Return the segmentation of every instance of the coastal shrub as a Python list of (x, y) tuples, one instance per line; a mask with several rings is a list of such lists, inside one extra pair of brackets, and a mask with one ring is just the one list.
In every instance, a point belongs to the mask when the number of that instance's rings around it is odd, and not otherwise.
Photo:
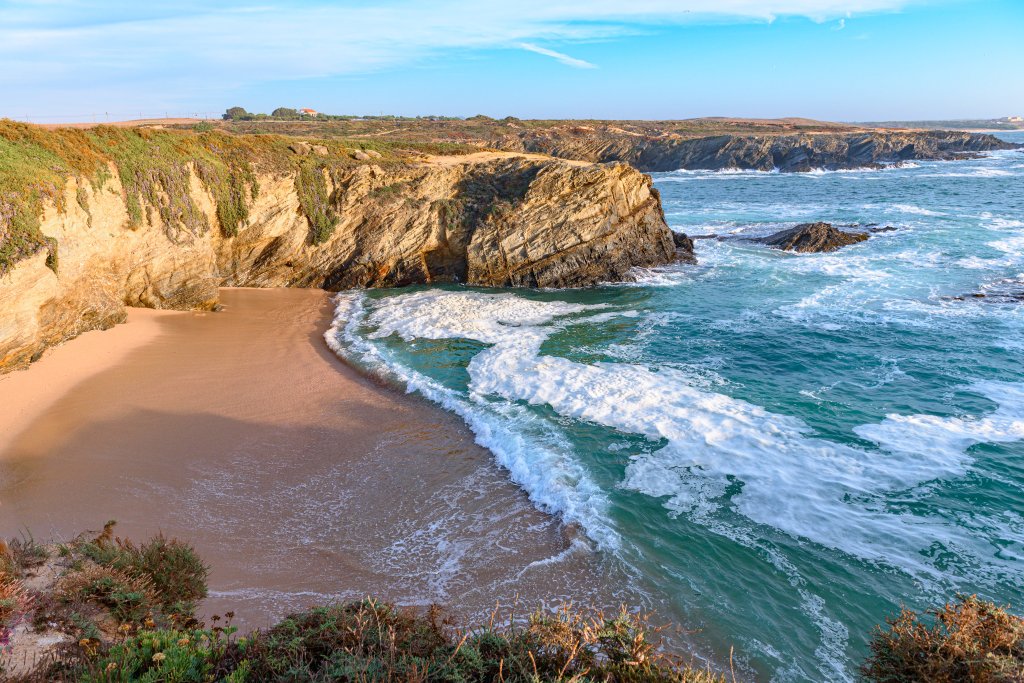
[(600, 681), (608, 683), (724, 683), (724, 677), (704, 669), (692, 669), (661, 653), (651, 638), (653, 631), (644, 619), (623, 611), (609, 620), (600, 615), (584, 615), (566, 606), (554, 614), (535, 613), (525, 624), (508, 621), (503, 627), (490, 624), (462, 631), (437, 607), (417, 611), (370, 600), (316, 608), (290, 615), (270, 629), (236, 639), (234, 627), (182, 629), (143, 629), (133, 635), (127, 632), (116, 642), (101, 646), (86, 638), (62, 659), (41, 673), (51, 680), (98, 681), (281, 681), (318, 683), (332, 681), (397, 681), (451, 683), (489, 683), (493, 681)]
[(108, 610), (113, 618), (119, 623), (140, 623), (161, 603), (153, 584), (146, 577), (105, 566), (91, 564), (78, 571), (70, 572), (60, 579), (56, 587), (56, 596), (66, 605), (78, 605), (82, 603), (93, 603)]
[(0, 576), (6, 574), (15, 578), (23, 578), (29, 570), (44, 563), (49, 555), (45, 547), (35, 541), (31, 534), (25, 533), (19, 538), (12, 539), (8, 542), (0, 541)]
[(301, 209), (309, 224), (309, 239), (311, 244), (321, 244), (329, 239), (338, 222), (339, 218), (330, 202), (330, 195), (327, 182), (326, 167), (323, 162), (311, 160), (301, 164), (295, 180), (295, 186)]
[(243, 160), (235, 159), (221, 163), (214, 163), (208, 160), (196, 160), (195, 167), (197, 175), (207, 188), (214, 196), (216, 204), (216, 213), (221, 233), (226, 237), (234, 237), (249, 218), (249, 202), (258, 195), (259, 185), (252, 167)]
[(864, 679), (876, 683), (951, 683), (966, 682), (989, 683), (1015, 683), (1024, 680), (1024, 619), (1009, 613), (1006, 609), (973, 596), (961, 596), (937, 610), (929, 610), (923, 616), (904, 607), (896, 618), (888, 619), (885, 627), (878, 627), (870, 644), (871, 653), (861, 670)]
[(26, 610), (30, 600), (22, 582), (7, 574), (0, 574), (0, 634), (6, 628), (11, 626), (14, 619)]
[(31, 607), (32, 601), (22, 582), (0, 570), (0, 675), (4, 672), (4, 660), (10, 649), (14, 628), (21, 619)]
[(60, 210), (64, 209), (64, 191), (66, 179), (71, 175), (79, 174), (88, 177), (94, 173), (101, 160), (80, 131), (67, 131), (65, 135), (55, 135), (36, 127), (0, 118), (0, 276), (17, 262), (39, 252), (47, 246), (40, 228), (40, 215), (45, 202), (51, 202)]
[(83, 645), (73, 658), (50, 668), (47, 674), (59, 680), (87, 683), (112, 683), (116, 681), (147, 683), (169, 682), (182, 683), (204, 683), (208, 681), (221, 681), (228, 683), (260, 680), (249, 677), (246, 665), (233, 665), (231, 673), (221, 674), (228, 649), (238, 647), (230, 639), (234, 628), (217, 628), (210, 630), (203, 629), (165, 630), (143, 630), (102, 650)]
[(174, 538), (169, 539), (160, 534), (140, 545), (113, 536), (114, 522), (108, 522), (100, 536), (92, 542), (82, 546), (83, 554), (101, 566), (125, 572), (142, 578), (151, 584), (157, 599), (155, 603), (169, 613), (190, 614), (194, 611), (195, 605), (207, 595), (208, 568), (191, 545)]

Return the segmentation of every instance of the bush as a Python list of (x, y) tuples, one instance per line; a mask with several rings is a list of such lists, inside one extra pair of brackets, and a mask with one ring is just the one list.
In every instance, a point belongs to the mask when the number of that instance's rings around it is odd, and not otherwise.
[(300, 114), (296, 109), (283, 107), (279, 107), (272, 111), (271, 117), (275, 118), (294, 119), (300, 118)]
[(301, 164), (295, 179), (295, 186), (302, 212), (306, 216), (309, 226), (309, 240), (311, 244), (316, 245), (326, 242), (330, 237), (339, 220), (338, 216), (332, 204), (326, 176), (327, 168), (321, 163), (313, 161)]
[(32, 536), (23, 534), (21, 538), (13, 539), (8, 543), (0, 539), (0, 576), (7, 574), (14, 578), (24, 577), (27, 571), (44, 563), (48, 557), (48, 553), (45, 547), (35, 541)]
[(118, 623), (141, 623), (160, 603), (160, 598), (152, 582), (145, 577), (109, 567), (94, 564), (84, 567), (81, 571), (71, 572), (61, 578), (56, 587), (56, 596), (65, 604), (75, 606), (81, 603), (93, 603), (108, 610)]
[(878, 683), (956, 683), (968, 681), (982, 683), (1017, 683), (1024, 680), (1024, 619), (1009, 613), (1003, 608), (971, 596), (962, 596), (940, 609), (926, 612), (930, 620), (904, 607), (898, 616), (887, 620), (888, 628), (878, 627), (870, 644), (871, 654), (860, 671), (866, 680)]
[(235, 640), (233, 628), (146, 630), (98, 650), (91, 642), (82, 645), (76, 657), (47, 672), (54, 679), (85, 681), (302, 681), (312, 683), (335, 681), (379, 681), (485, 683), (493, 681), (582, 681), (627, 682), (724, 683), (724, 678), (708, 671), (691, 669), (660, 653), (648, 637), (654, 632), (642, 618), (623, 612), (608, 620), (599, 615), (585, 616), (567, 607), (554, 614), (534, 614), (525, 625), (485, 626), (462, 632), (436, 606), (424, 611), (403, 610), (387, 604), (369, 600), (340, 605), (319, 607), (289, 616), (269, 630)]
[(242, 120), (251, 119), (253, 116), (242, 107), (236, 106), (227, 109), (224, 115), (222, 115), (223, 120)]
[(207, 596), (208, 568), (191, 545), (174, 538), (168, 539), (161, 533), (144, 544), (136, 546), (132, 541), (113, 537), (112, 530), (115, 523), (111, 522), (105, 526), (104, 531), (96, 540), (83, 546), (83, 553), (99, 565), (118, 570), (140, 577), (150, 582), (156, 594), (158, 603), (164, 610), (191, 615), (197, 603)]

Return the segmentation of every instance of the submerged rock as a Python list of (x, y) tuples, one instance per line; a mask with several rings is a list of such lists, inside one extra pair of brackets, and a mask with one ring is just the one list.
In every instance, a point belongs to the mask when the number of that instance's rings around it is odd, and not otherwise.
[(844, 232), (825, 222), (818, 222), (798, 225), (794, 227), (757, 240), (755, 240), (777, 249), (807, 253), (830, 252), (868, 239), (868, 234), (861, 232)]

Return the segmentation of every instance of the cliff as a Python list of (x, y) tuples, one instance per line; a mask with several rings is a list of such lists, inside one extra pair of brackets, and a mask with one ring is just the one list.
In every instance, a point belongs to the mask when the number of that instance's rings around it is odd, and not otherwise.
[(335, 141), (321, 145), (301, 144), (270, 136), (251, 137), (136, 130), (52, 131), (6, 123), (0, 131), (0, 211), (0, 371), (25, 364), (49, 347), (91, 329), (108, 327), (124, 319), (124, 306), (186, 309), (215, 307), (219, 286), (350, 288), (448, 282), (495, 286), (573, 287), (629, 278), (630, 268), (667, 263), (676, 258), (676, 247), (650, 178), (624, 164), (592, 165), (511, 153), (433, 154), (431, 149), (388, 148), (356, 150)]
[[(754, 119), (712, 118), (660, 121), (520, 120), (511, 117), (499, 120), (479, 116), (463, 120), (405, 119), (395, 117), (274, 123), (273, 131), (294, 135), (336, 136), (369, 139), (400, 139), (424, 143), (455, 142), (511, 151), (540, 153), (563, 158), (593, 162), (624, 161), (643, 171), (747, 169), (764, 171), (803, 172), (818, 168), (834, 170), (871, 167), (908, 160), (952, 160), (994, 150), (1019, 148), (992, 135), (951, 131), (885, 129), (804, 119)], [(268, 129), (262, 122), (227, 122), (221, 125), (234, 132), (255, 132)]]
[(805, 172), (815, 169), (835, 170), (859, 168), (877, 168), (884, 164), (915, 160), (952, 160), (970, 157), (986, 151), (1019, 148), (988, 134), (945, 131), (841, 132), (771, 135), (720, 135), (708, 137), (687, 138), (676, 135), (640, 135), (610, 131), (595, 132), (556, 130), (529, 130), (513, 135), (502, 136), (490, 142), (495, 148), (541, 153), (564, 158), (600, 162), (623, 161), (645, 172), (681, 170), (714, 170), (733, 169), (790, 172)]

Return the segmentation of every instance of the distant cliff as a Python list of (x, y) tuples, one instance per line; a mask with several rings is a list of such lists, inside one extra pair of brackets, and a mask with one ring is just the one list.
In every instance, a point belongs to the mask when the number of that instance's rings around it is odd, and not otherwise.
[(351, 288), (449, 282), (496, 286), (571, 287), (628, 279), (631, 267), (662, 264), (693, 254), (684, 241), (678, 251), (650, 178), (623, 164), (596, 165), (497, 152), (440, 156), (409, 149), (358, 152), (337, 142), (312, 145), (269, 136), (247, 137), (156, 131), (99, 130), (50, 132), (0, 121), (0, 154), (18, 160), (0, 173), (0, 371), (29, 361), (47, 347), (90, 329), (107, 327), (124, 319), (124, 305), (160, 308), (210, 308), (216, 305), (219, 286)]
[(329, 121), (306, 121), (268, 125), (260, 122), (226, 122), (218, 125), (238, 133), (268, 131), (290, 135), (360, 138), (368, 140), (400, 140), (422, 143), (459, 143), (509, 151), (538, 153), (569, 159), (593, 162), (625, 161), (641, 171), (702, 170), (736, 169), (792, 172), (864, 168), (911, 160), (953, 160), (989, 151), (1021, 147), (987, 134), (947, 131), (891, 130), (797, 118), (779, 119), (712, 118), (656, 121), (548, 120), (493, 119), (477, 115), (469, 119), (439, 120), (428, 118), (364, 118)]
[(815, 169), (831, 170), (880, 167), (885, 164), (914, 160), (951, 160), (972, 157), (981, 152), (1019, 148), (988, 134), (942, 131), (877, 131), (809, 133), (773, 135), (753, 134), (734, 134), (705, 137), (686, 137), (668, 134), (642, 135), (608, 126), (584, 127), (577, 126), (522, 130), (510, 135), (497, 136), (486, 143), (500, 149), (540, 153), (563, 158), (598, 162), (623, 161), (644, 172), (682, 170), (719, 170), (730, 169), (791, 172), (805, 172)]

